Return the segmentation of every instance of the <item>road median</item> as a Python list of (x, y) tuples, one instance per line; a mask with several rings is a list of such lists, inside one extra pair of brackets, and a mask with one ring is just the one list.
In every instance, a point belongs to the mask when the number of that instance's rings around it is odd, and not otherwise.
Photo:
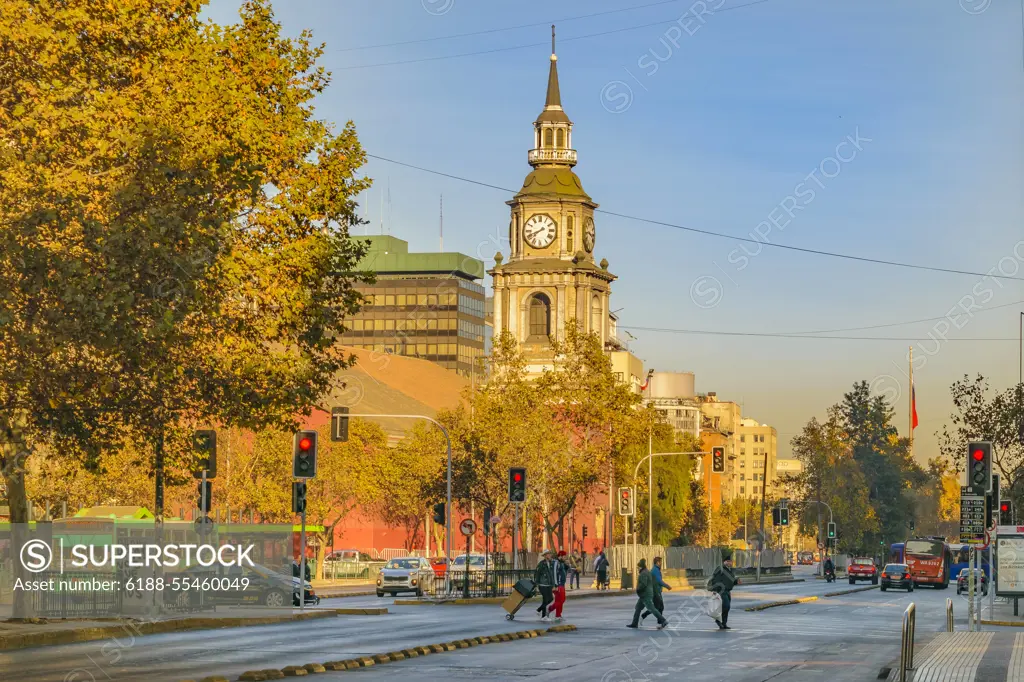
[[(563, 624), (545, 628), (473, 637), (435, 644), (417, 646), (411, 648), (348, 659), (286, 666), (280, 669), (245, 671), (237, 677), (238, 682), (252, 682), (296, 676), (303, 676), (320, 672), (355, 670), (413, 658), (490, 644), (537, 638), (552, 633), (572, 632), (577, 629), (575, 625)], [(217, 676), (201, 678), (199, 682), (227, 679)], [(194, 680), (184, 680), (181, 682), (197, 682)]]
[(309, 610), (303, 613), (286, 614), (277, 616), (233, 617), (207, 617), (181, 618), (150, 622), (125, 620), (116, 625), (110, 625), (55, 629), (21, 633), (0, 635), (0, 651), (69, 644), (100, 640), (129, 634), (135, 636), (199, 630), (270, 625), (334, 617), (341, 615), (381, 615), (389, 613), (386, 607), (372, 608), (353, 608)]
[(860, 592), (879, 589), (879, 585), (871, 585), (869, 586), (863, 586), (835, 592), (827, 593), (822, 596), (826, 597), (833, 597), (845, 595)]
[(820, 598), (817, 596), (808, 596), (787, 600), (783, 600), (758, 604), (745, 608), (744, 611), (753, 612), (762, 611), (767, 609), (789, 605), (794, 605), (816, 601)]

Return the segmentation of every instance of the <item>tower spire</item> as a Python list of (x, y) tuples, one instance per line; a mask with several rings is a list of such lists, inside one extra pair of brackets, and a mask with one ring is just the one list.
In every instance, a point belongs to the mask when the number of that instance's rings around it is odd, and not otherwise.
[(557, 57), (555, 51), (555, 26), (552, 24), (552, 51), (550, 59), (549, 75), (545, 105), (545, 109), (549, 109), (554, 108), (561, 109), (560, 93), (557, 69)]

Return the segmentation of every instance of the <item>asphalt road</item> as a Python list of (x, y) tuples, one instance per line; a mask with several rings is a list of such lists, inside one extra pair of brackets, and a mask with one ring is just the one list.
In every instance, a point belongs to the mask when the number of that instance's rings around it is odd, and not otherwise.
[[(952, 597), (961, 627), (966, 617), (966, 600), (957, 597), (954, 590), (919, 589), (913, 593), (869, 591), (755, 612), (744, 612), (744, 606), (851, 588), (845, 581), (829, 585), (812, 577), (806, 582), (741, 587), (735, 590), (729, 632), (719, 632), (711, 620), (697, 611), (699, 592), (666, 593), (666, 611), (673, 623), (665, 631), (625, 629), (635, 600), (629, 596), (568, 600), (564, 622), (575, 624), (579, 631), (450, 652), (358, 671), (320, 674), (317, 679), (391, 680), (397, 675), (413, 679), (461, 679), (465, 678), (561, 680), (615, 682), (685, 675), (688, 680), (821, 680), (869, 680), (899, 653), (901, 615), (912, 599), (917, 605), (919, 639), (944, 628), (945, 598)], [(233, 680), (243, 671), (349, 658), (457, 639), (539, 627), (532, 610), (525, 609), (513, 623), (505, 621), (500, 606), (396, 606), (372, 596), (325, 600), (324, 606), (390, 605), (391, 613), (383, 616), (345, 616), (291, 624), (175, 633), (16, 651), (0, 655), (0, 680), (21, 681), (168, 680), (197, 679), (217, 673)]]

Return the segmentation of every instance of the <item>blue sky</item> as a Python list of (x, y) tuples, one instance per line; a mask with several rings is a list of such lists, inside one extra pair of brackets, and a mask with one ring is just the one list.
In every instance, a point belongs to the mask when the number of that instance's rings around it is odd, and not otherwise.
[[(564, 18), (651, 4), (656, 0), (351, 0), (341, 2), (290, 0), (274, 6), (289, 35), (310, 27), (327, 50), (322, 63), (333, 72), (333, 84), (317, 103), (319, 116), (340, 123), (352, 119), (369, 153), (516, 190), (527, 172), (533, 120), (542, 108), (548, 64), (549, 22), (558, 23), (562, 103), (575, 124), (576, 170), (589, 194), (608, 211), (745, 237), (774, 218), (767, 241), (825, 251), (1024, 278), (1024, 219), (1024, 61), (1022, 9), (1017, 0), (761, 0), (706, 0), (717, 12), (695, 21), (690, 0), (568, 21)], [(911, 341), (860, 341), (694, 335), (644, 331), (636, 327), (768, 333), (849, 328), (944, 316), (969, 294), (981, 310), (952, 316), (948, 338), (1008, 338), (1014, 342), (932, 342), (936, 321), (846, 334), (923, 339), (915, 349), (918, 414), (915, 450), (921, 459), (938, 454), (934, 435), (950, 412), (949, 384), (961, 375), (982, 372), (1001, 390), (1016, 381), (1018, 320), (1024, 282), (894, 268), (764, 247), (740, 269), (739, 242), (603, 215), (597, 219), (597, 257), (606, 257), (619, 280), (613, 286), (613, 307), (636, 338), (631, 349), (655, 370), (694, 370), (698, 389), (743, 403), (744, 413), (779, 429), (780, 455), (788, 454), (790, 438), (861, 378), (898, 400), (897, 423), (906, 431), (906, 353)], [(371, 233), (379, 232), (381, 191), (391, 198), (384, 211), (385, 230), (410, 242), (412, 250), (437, 250), (439, 196), (444, 194), (444, 246), (489, 260), (498, 249), (507, 254), (508, 194), (373, 160), (365, 170), (377, 182), (365, 201)], [(802, 182), (816, 193), (787, 223), (778, 207)], [(233, 21), (239, 0), (213, 0), (208, 15), (218, 22)], [(409, 41), (534, 23), (538, 26), (425, 42)], [(860, 140), (839, 150), (847, 162), (828, 161), (847, 137)], [(480, 51), (494, 52), (452, 59), (412, 61)]]

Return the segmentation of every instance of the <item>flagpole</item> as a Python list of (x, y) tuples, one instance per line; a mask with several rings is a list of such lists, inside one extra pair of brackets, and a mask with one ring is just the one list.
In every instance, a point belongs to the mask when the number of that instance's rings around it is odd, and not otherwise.
[(909, 365), (910, 393), (908, 401), (909, 405), (908, 416), (909, 438), (909, 450), (910, 458), (913, 459), (914, 426), (913, 422), (914, 412), (914, 398), (913, 365), (913, 346), (909, 346)]

